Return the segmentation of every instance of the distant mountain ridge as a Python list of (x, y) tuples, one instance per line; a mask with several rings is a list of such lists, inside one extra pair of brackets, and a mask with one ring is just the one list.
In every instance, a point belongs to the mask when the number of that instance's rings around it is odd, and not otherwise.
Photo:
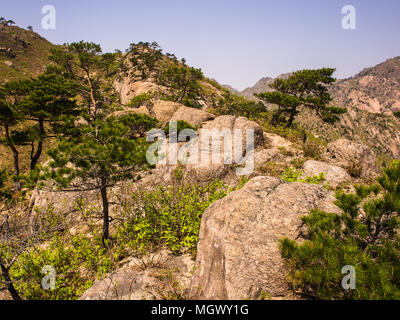
[[(258, 101), (259, 99), (253, 95), (263, 92), (273, 91), (273, 90), (270, 86), (276, 78), (268, 77), (269, 76), (262, 78), (258, 81), (251, 87), (249, 87), (241, 91), (234, 89), (228, 85), (225, 85), (226, 88), (231, 89), (232, 92), (239, 95), (251, 100), (255, 100)], [(286, 73), (278, 76), (277, 78), (286, 78), (292, 73)]]
[[(337, 80), (330, 88), (332, 96), (336, 102), (345, 105), (350, 105), (358, 109), (374, 113), (392, 114), (393, 112), (400, 111), (400, 56), (387, 60), (373, 67), (366, 68), (354, 76), (346, 79)], [(259, 80), (252, 86), (240, 91), (234, 89), (227, 85), (226, 88), (231, 89), (232, 92), (249, 99), (258, 100), (254, 95), (263, 92), (272, 91), (270, 85), (275, 79), (267, 76)], [(291, 73), (287, 73), (278, 76), (277, 78), (287, 78)]]
[(333, 84), (331, 92), (336, 101), (346, 105), (351, 105), (359, 109), (375, 113), (392, 114), (393, 112), (400, 111), (400, 56), (386, 60), (374, 67), (367, 68), (351, 78), (340, 80)]
[[(347, 108), (348, 112), (340, 117), (340, 121), (334, 124), (323, 123), (314, 113), (303, 109), (296, 118), (296, 122), (316, 135), (328, 141), (334, 141), (342, 137), (365, 144), (380, 154), (386, 154), (396, 158), (400, 158), (400, 121), (392, 114), (400, 109), (400, 56), (385, 61), (373, 67), (366, 68), (351, 78), (337, 80), (329, 89), (332, 96), (334, 105)], [(271, 91), (270, 85), (274, 79), (270, 77), (264, 77), (253, 86), (241, 91), (235, 90), (237, 94), (253, 100), (259, 100), (253, 95), (257, 93)], [(290, 73), (278, 76), (287, 77)]]

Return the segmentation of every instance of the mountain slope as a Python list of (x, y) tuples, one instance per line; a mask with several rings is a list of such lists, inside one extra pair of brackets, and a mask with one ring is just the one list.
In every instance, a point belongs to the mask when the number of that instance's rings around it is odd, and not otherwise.
[(388, 60), (374, 67), (365, 69), (355, 76), (348, 79), (337, 81), (332, 87), (332, 93), (336, 100), (344, 104), (353, 106), (360, 110), (365, 110), (370, 112), (390, 114), (400, 110), (400, 56)]
[[(308, 110), (302, 110), (296, 120), (303, 127), (323, 139), (329, 142), (343, 137), (360, 142), (370, 147), (383, 157), (388, 157), (400, 158), (400, 120), (391, 114), (400, 110), (400, 56), (388, 60), (374, 67), (365, 69), (353, 77), (347, 79), (339, 80), (329, 87), (335, 105), (347, 108), (348, 112), (340, 117), (340, 121), (334, 124), (328, 124), (323, 122), (314, 114)], [(271, 90), (269, 85), (274, 79), (267, 77), (261, 79), (252, 87), (246, 89), (238, 94), (254, 100), (253, 94)], [(287, 73), (278, 77), (284, 77), (291, 74)]]
[(23, 29), (16, 26), (0, 26), (0, 84), (9, 80), (14, 80), (24, 78), (41, 73), (49, 63), (48, 57), (50, 49), (57, 47), (45, 39), (35, 32)]

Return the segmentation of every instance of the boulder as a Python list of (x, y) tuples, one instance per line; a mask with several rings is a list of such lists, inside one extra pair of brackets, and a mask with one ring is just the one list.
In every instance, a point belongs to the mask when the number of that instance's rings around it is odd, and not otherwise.
[(328, 144), (327, 149), (327, 153), (332, 162), (338, 165), (345, 167), (353, 165), (361, 165), (362, 168), (361, 173), (361, 177), (369, 179), (375, 177), (379, 172), (377, 165), (377, 158), (375, 152), (368, 147), (360, 143), (342, 138)]
[(14, 68), (14, 66), (13, 62), (12, 62), (8, 60), (3, 62), (10, 68)]
[(156, 100), (153, 105), (152, 110), (156, 119), (160, 121), (162, 124), (166, 124), (172, 117), (174, 114), (182, 105), (178, 103), (170, 101), (158, 100)]
[(114, 81), (114, 87), (119, 94), (120, 94), (120, 98), (121, 104), (125, 105), (129, 103), (131, 99), (138, 95), (148, 92), (161, 92), (165, 89), (158, 85), (151, 82), (141, 81), (136, 81), (136, 82), (129, 78), (125, 78), (121, 81)]
[(279, 241), (284, 237), (299, 239), (304, 231), (300, 217), (309, 213), (311, 209), (318, 208), (326, 211), (339, 213), (338, 208), (333, 205), (334, 198), (332, 192), (318, 185), (299, 183), (286, 183), (279, 178), (260, 176), (252, 179), (241, 189), (231, 193), (226, 197), (213, 203), (205, 212), (202, 217), (195, 269), (189, 292), (190, 298), (203, 299), (258, 299), (262, 290), (273, 297), (288, 297), (291, 292), (288, 286), (286, 268), (279, 249)]
[[(192, 275), (194, 263), (190, 256), (186, 254), (179, 256), (166, 255), (162, 252), (155, 259), (159, 258), (160, 265), (144, 267), (143, 260), (133, 258), (122, 267), (104, 278), (95, 282), (93, 286), (83, 293), (79, 300), (146, 300), (163, 299), (163, 288), (177, 290), (182, 296), (186, 295)], [(154, 259), (155, 255), (150, 258)]]
[(209, 120), (213, 120), (215, 116), (208, 112), (199, 109), (188, 107), (181, 105), (173, 115), (170, 121), (177, 121), (181, 120), (187, 122), (193, 126), (198, 126), (202, 123)]
[(351, 181), (351, 177), (350, 176), (345, 169), (337, 166), (328, 164), (323, 162), (312, 160), (308, 160), (303, 164), (303, 168), (304, 176), (309, 177), (316, 175), (318, 175), (323, 172), (325, 173), (326, 182), (327, 182), (334, 188), (344, 182)]
[[(248, 166), (251, 162), (249, 157), (253, 156), (252, 151), (258, 147), (263, 147), (265, 142), (262, 128), (258, 124), (243, 117), (238, 117), (226, 115), (215, 118), (215, 120), (206, 122), (201, 129), (198, 130), (198, 138), (192, 140), (188, 143), (183, 145), (179, 151), (180, 156), (178, 158), (181, 163), (188, 163), (190, 169), (200, 172), (205, 177), (211, 177), (224, 170), (225, 167), (232, 165)], [(252, 130), (254, 134), (253, 144), (248, 144), (246, 130)], [(241, 140), (239, 140), (240, 136), (236, 136), (235, 132), (242, 132)], [(251, 165), (248, 167), (251, 172)]]

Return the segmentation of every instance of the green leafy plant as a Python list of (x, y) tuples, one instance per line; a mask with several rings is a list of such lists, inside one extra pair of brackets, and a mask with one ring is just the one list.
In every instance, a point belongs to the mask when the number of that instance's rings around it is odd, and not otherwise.
[(154, 252), (165, 246), (173, 252), (178, 252), (184, 249), (191, 249), (197, 245), (201, 219), (202, 214), (209, 205), (215, 201), (224, 197), (230, 191), (228, 187), (218, 180), (207, 185), (185, 184), (160, 187), (152, 191), (142, 191), (133, 195), (133, 207), (127, 209), (125, 221), (119, 228), (118, 232), (118, 236), (125, 249), (137, 254), (144, 254)]
[(281, 179), (287, 182), (303, 182), (313, 184), (320, 184), (325, 181), (325, 174), (326, 173), (322, 172), (320, 174), (310, 177), (300, 178), (303, 176), (303, 172), (301, 170), (290, 168), (292, 167), (287, 167), (281, 175)]
[(154, 98), (155, 94), (151, 92), (147, 92), (140, 94), (131, 99), (131, 100), (127, 105), (127, 107), (136, 108), (137, 108), (143, 105), (149, 104), (153, 98)]
[[(79, 298), (86, 290), (92, 286), (94, 281), (99, 277), (111, 271), (115, 266), (113, 257), (108, 254), (106, 249), (102, 245), (101, 237), (90, 238), (84, 235), (66, 236), (69, 233), (58, 233), (53, 236), (51, 241), (45, 248), (35, 247), (20, 256), (18, 264), (15, 264), (10, 271), (13, 279), (17, 280), (15, 285), (18, 291), (22, 293), (25, 299), (34, 300), (69, 300)], [(54, 268), (55, 272), (55, 289), (45, 289), (42, 286), (42, 280), (45, 276), (42, 272), (44, 266), (50, 266)]]

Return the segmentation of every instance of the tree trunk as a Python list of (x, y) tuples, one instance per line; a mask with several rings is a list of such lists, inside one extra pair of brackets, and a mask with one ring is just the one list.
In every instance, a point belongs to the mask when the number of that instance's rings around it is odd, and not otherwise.
[(6, 283), (7, 288), (9, 292), (14, 300), (22, 300), (22, 298), (21, 298), (13, 285), (13, 284), (9, 275), (9, 270), (2, 264), (0, 264), (2, 275)]
[(105, 181), (103, 181), (101, 189), (102, 202), (103, 206), (103, 237), (102, 235), (103, 244), (105, 244), (105, 240), (109, 238), (109, 205), (107, 195), (107, 189)]
[(291, 110), (290, 116), (288, 122), (285, 126), (285, 128), (290, 128), (292, 126), (294, 119), (296, 111), (295, 107), (294, 109), (293, 107)]
[[(7, 142), (13, 153), (14, 165), (14, 172), (15, 176), (19, 177), (20, 172), (19, 165), (19, 153), (17, 149), (15, 147), (12, 141), (10, 136), (9, 127), (7, 123), (5, 123), (5, 127)], [(21, 190), (21, 185), (19, 181), (19, 179), (18, 177), (16, 181), (15, 183), (15, 187), (14, 187), (17, 192)]]
[(41, 155), (43, 146), (43, 141), (45, 133), (44, 127), (44, 123), (43, 119), (39, 119), (40, 138), (39, 142), (38, 143), (38, 147), (35, 154), (31, 159), (30, 169), (33, 170), (34, 170)]

